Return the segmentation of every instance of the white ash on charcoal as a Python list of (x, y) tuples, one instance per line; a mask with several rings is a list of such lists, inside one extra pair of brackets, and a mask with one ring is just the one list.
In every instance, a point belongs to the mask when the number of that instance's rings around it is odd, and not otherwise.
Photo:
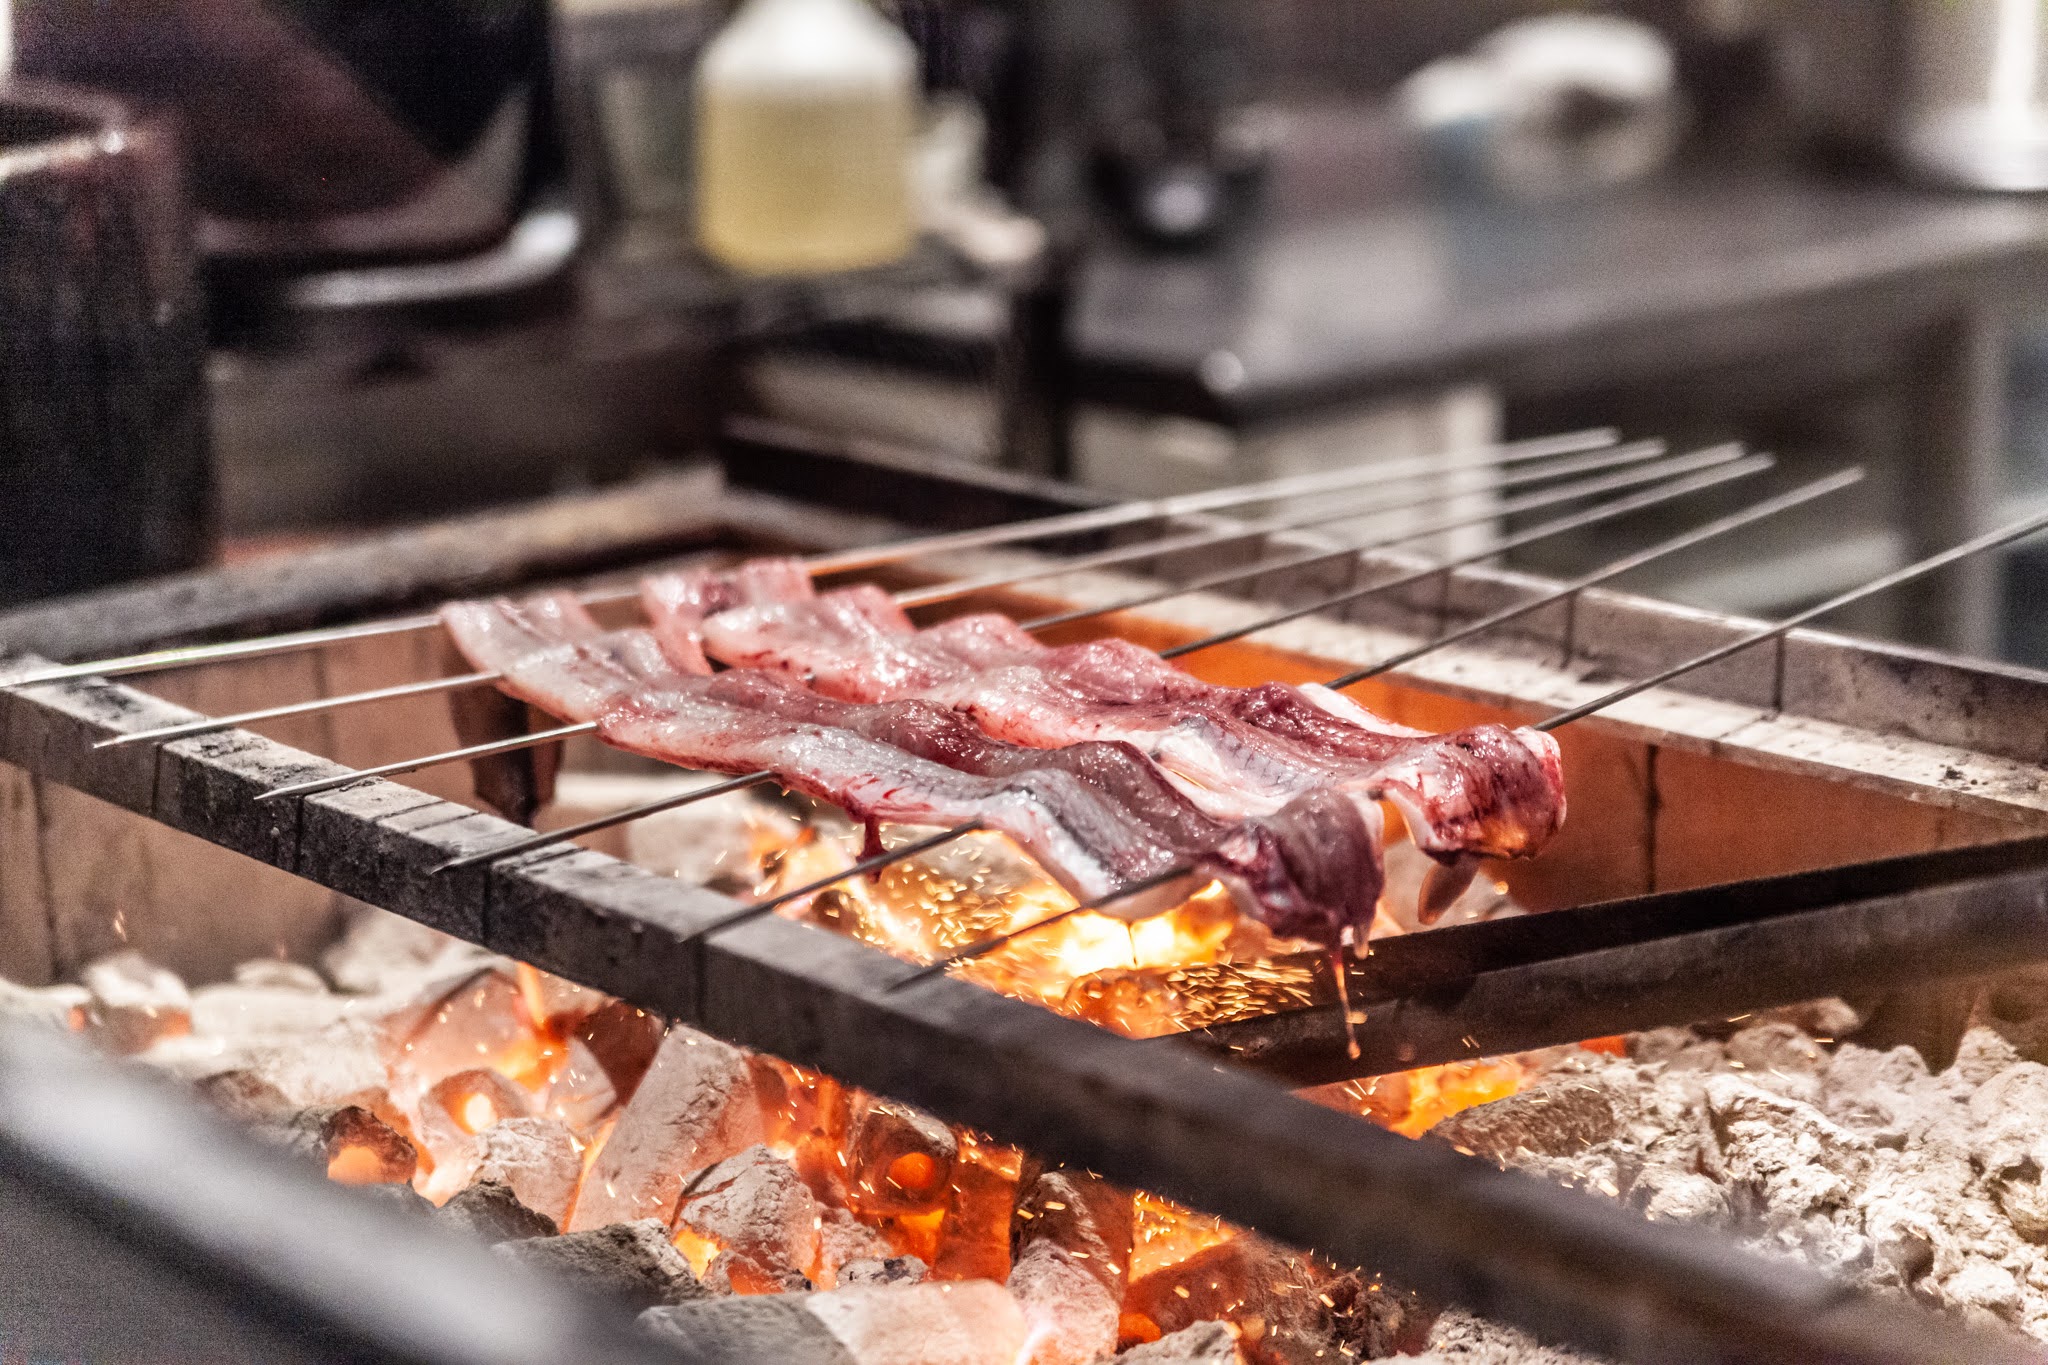
[(39, 988), (20, 986), (0, 979), (0, 1019), (22, 1023), (34, 1023), (66, 1032), (78, 1032), (86, 1027), (91, 996), (84, 987), (74, 984), (60, 984)]
[(1219, 1321), (1205, 1321), (1133, 1347), (1118, 1357), (1122, 1365), (1246, 1365), (1239, 1347), (1240, 1332), (1231, 1324)]
[(666, 1223), (672, 1218), (689, 1177), (763, 1140), (761, 1111), (746, 1057), (737, 1048), (680, 1025), (669, 1031), (630, 1101), (623, 1108), (584, 1185), (569, 1224), (576, 1231), (634, 1218), (653, 1217)]
[(87, 1032), (97, 1044), (114, 1053), (138, 1054), (160, 1041), (192, 1033), (192, 999), (183, 981), (175, 974), (151, 963), (134, 951), (127, 951), (96, 961), (84, 969), (80, 979), (89, 996), (87, 1007)]
[(438, 1220), (476, 1239), (491, 1244), (558, 1235), (558, 1222), (526, 1206), (510, 1186), (491, 1179), (480, 1179), (450, 1198), (437, 1212)]
[[(1547, 1074), (1513, 1095), (1457, 1114), (1434, 1127), (1429, 1138), (1633, 1207), (1650, 1218), (1724, 1227), (1765, 1254), (1799, 1257), (1865, 1289), (1909, 1296), (1931, 1308), (2048, 1337), (2048, 1065), (2021, 1055), (2011, 1036), (2048, 1042), (2035, 1014), (2020, 1022), (1984, 1016), (1966, 1032), (1952, 1066), (1934, 1073), (1914, 1049), (1823, 1043), (1784, 1017), (1752, 1022), (1722, 1039), (1685, 1028), (1634, 1035), (1625, 1058), (1574, 1050), (1559, 1054)], [(1543, 1359), (1465, 1349), (1447, 1341), (1431, 1347), (1443, 1359)], [(1808, 1015), (1808, 1021), (1839, 1028), (1842, 1018)]]
[(698, 1282), (687, 1261), (673, 1246), (662, 1223), (650, 1219), (612, 1224), (595, 1230), (501, 1242), (493, 1251), (503, 1259), (540, 1272), (559, 1276), (636, 1309), (684, 1303), (709, 1296), (709, 1291)]
[(1114, 1351), (1119, 1342), (1133, 1240), (1132, 1196), (1089, 1173), (1050, 1169), (1025, 1184), (1015, 1210), (1012, 1268), (1007, 1282), (1032, 1328), (1028, 1365), (1082, 1365)]
[(482, 1184), (498, 1184), (509, 1188), (523, 1205), (558, 1226), (565, 1220), (582, 1174), (582, 1158), (575, 1133), (561, 1121), (545, 1117), (503, 1118), (474, 1135), (470, 1141), (473, 1158), (466, 1189)]
[(743, 1293), (777, 1292), (814, 1272), (820, 1257), (822, 1207), (792, 1167), (759, 1143), (703, 1171), (682, 1190), (675, 1224), (679, 1241), (686, 1237), (714, 1254), (706, 1273), (707, 1281)]
[(953, 1283), (864, 1285), (823, 1292), (747, 1300), (688, 1304), (645, 1312), (639, 1320), (646, 1331), (677, 1346), (686, 1359), (775, 1358), (814, 1365), (1014, 1365), (1025, 1359), (1031, 1332), (1015, 1301), (999, 1286), (983, 1280)]

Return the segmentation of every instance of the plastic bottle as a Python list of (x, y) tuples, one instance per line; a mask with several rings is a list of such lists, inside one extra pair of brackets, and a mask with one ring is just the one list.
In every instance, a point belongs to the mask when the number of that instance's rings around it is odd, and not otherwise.
[(697, 72), (697, 228), (699, 244), (714, 258), (738, 270), (758, 274), (815, 274), (882, 265), (904, 256), (914, 243), (915, 229), (909, 181), (909, 156), (917, 102), (917, 57), (910, 40), (862, 0), (749, 0), (708, 48)]

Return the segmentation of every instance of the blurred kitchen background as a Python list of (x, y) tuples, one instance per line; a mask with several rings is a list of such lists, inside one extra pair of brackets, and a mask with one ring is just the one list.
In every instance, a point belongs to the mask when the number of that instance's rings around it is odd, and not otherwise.
[[(1785, 484), (1860, 459), (1877, 477), (1807, 520), (1672, 559), (1636, 586), (1707, 607), (1775, 616), (2048, 500), (2048, 200), (2048, 37), (2038, 0), (982, 0), (11, 0), (13, 78), (106, 92), (179, 129), (204, 300), (214, 542), (237, 552), (623, 479), (657, 464), (701, 458), (729, 433), (931, 454), (1128, 493), (1174, 490), (1598, 424), (1689, 443), (1736, 437), (1780, 455)], [(2016, 552), (1842, 625), (2048, 665), (2048, 553)], [(1640, 523), (1531, 551), (1527, 567), (1564, 572), (1660, 534)], [(1468, 478), (1444, 498), (1490, 497)]]

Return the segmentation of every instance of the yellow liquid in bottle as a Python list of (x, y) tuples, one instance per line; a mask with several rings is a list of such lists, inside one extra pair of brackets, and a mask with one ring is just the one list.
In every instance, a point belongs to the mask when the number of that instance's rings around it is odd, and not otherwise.
[(698, 191), (698, 241), (709, 254), (735, 269), (755, 274), (814, 274), (882, 265), (903, 257), (913, 245), (914, 233), (907, 163), (914, 114), (905, 92), (873, 87), (809, 90), (722, 87), (712, 82), (699, 88)]

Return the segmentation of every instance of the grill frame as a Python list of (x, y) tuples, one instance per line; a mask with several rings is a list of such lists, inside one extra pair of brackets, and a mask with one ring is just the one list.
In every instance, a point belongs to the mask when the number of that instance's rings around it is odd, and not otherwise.
[[(1218, 1064), (1189, 1046), (1129, 1041), (945, 978), (890, 995), (908, 966), (853, 941), (769, 916), (700, 942), (691, 935), (737, 904), (591, 852), (540, 854), (429, 878), (434, 864), (516, 838), (525, 828), (392, 782), (374, 781), (279, 808), (252, 802), (266, 788), (347, 769), (244, 731), (97, 753), (93, 741), (197, 715), (131, 687), (87, 681), (0, 694), (0, 759), (239, 853), (692, 1024), (989, 1131), (1003, 1140), (1148, 1188), (1435, 1294), (1623, 1358), (1913, 1360), (1939, 1349), (1955, 1359), (2021, 1358), (1903, 1308), (1843, 1298), (1823, 1277), (1757, 1261), (1710, 1233), (1660, 1226), (1427, 1143), (1413, 1143), (1291, 1096), (1273, 1080)], [(1752, 761), (1844, 772), (1967, 815), (1995, 810), (2015, 827), (2048, 823), (2048, 797), (2015, 786), (2026, 750), (1958, 752), (1959, 738), (2012, 733), (1985, 719), (2048, 713), (2048, 677), (1801, 632), (1771, 664), (1704, 672), (1687, 697), (1658, 703), (1676, 724), (1656, 730), (1659, 742), (1742, 753)], [(743, 489), (691, 501), (687, 535), (643, 517), (628, 548), (594, 524), (575, 552), (548, 561), (554, 573), (644, 556), (648, 544), (833, 547), (890, 533), (862, 513), (915, 498), (944, 527), (1077, 505), (1058, 490), (919, 463), (881, 462), (813, 450), (802, 457), (840, 470), (808, 486), (840, 510), (822, 513)], [(1615, 667), (1652, 653), (1675, 659), (1741, 631), (1743, 623), (1612, 594), (1589, 594), (1568, 622), (1524, 624), (1519, 642), (1540, 647), (1547, 629)], [(1489, 610), (1544, 585), (1519, 575), (1467, 570), (1383, 607), (1382, 618), (1413, 630)], [(185, 634), (251, 634), (361, 613), (365, 603), (338, 578), (327, 599), (305, 578), (295, 599), (179, 624)], [(1910, 740), (1860, 738), (1846, 718), (1875, 707), (1868, 681), (1917, 679), (1972, 706), (1929, 705), (1892, 717)], [(77, 646), (96, 612), (92, 599), (40, 610), (44, 641), (74, 627), (72, 654), (168, 644), (163, 634)], [(531, 576), (531, 563), (481, 564), (455, 584), (422, 570), (406, 588), (419, 601)], [(1834, 747), (1805, 754), (1729, 740), (1731, 718), (1777, 742), (1819, 723)], [(1501, 685), (1417, 671), (1427, 682), (1497, 701)], [(1819, 716), (1760, 718), (1774, 693), (1810, 700)], [(1289, 582), (1277, 596), (1311, 597), (1341, 582), (1342, 570)], [(1956, 778), (1918, 785), (1928, 748), (1945, 750)], [(128, 621), (150, 619), (132, 607), (179, 586), (127, 589)], [(1889, 752), (1912, 761), (1877, 774), (1850, 766)], [(223, 604), (234, 596), (220, 574), (197, 578)], [(1627, 717), (1599, 723), (1626, 735), (1645, 726)], [(1303, 644), (1342, 628), (1317, 625)]]

